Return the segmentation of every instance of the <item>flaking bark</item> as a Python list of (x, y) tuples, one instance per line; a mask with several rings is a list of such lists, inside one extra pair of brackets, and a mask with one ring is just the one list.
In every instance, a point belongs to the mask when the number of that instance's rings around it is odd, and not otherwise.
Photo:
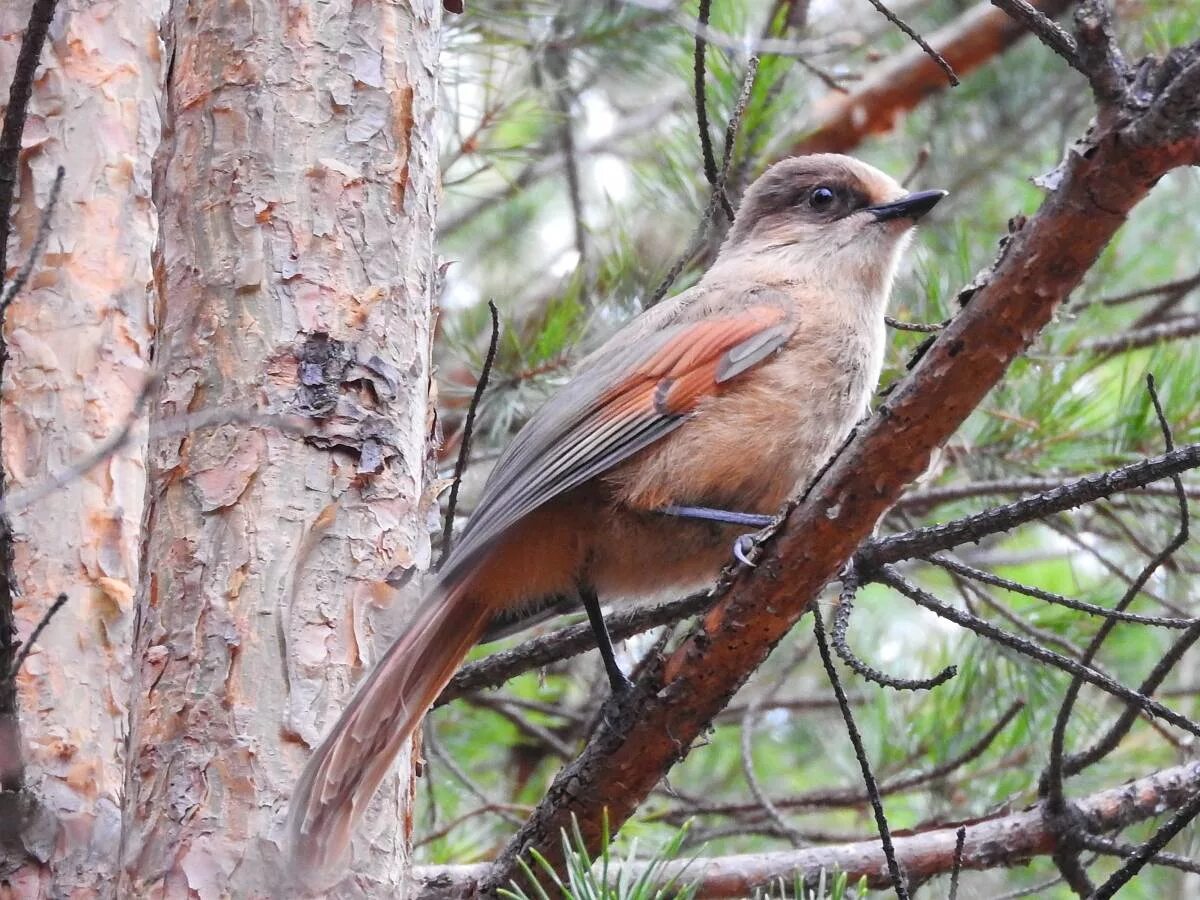
[[(423, 567), (428, 559), (426, 490), (432, 254), (437, 168), (433, 125), (439, 8), (432, 0), (276, 4), (262, 0), (231, 6), (219, 0), (176, 0), (164, 25), (173, 72), (166, 91), (166, 131), (155, 169), (155, 200), (163, 219), (157, 270), (161, 300), (157, 353), (164, 373), (154, 422), (212, 409), (253, 410), (292, 422), (283, 430), (275, 419), (209, 427), (152, 441), (150, 505), (133, 661), (135, 672), (120, 893), (126, 896), (270, 896), (302, 892), (276, 866), (286, 799), (300, 767), (363, 669), (372, 663), (380, 615), (392, 599), (378, 585), (391, 574)], [(380, 793), (340, 896), (394, 893), (404, 876), (411, 776), (402, 764), (399, 777)]]
[[(28, 820), (21, 823), (23, 854), (11, 852), (0, 868), (18, 897), (109, 894), (116, 871), (129, 683), (128, 659), (145, 487), (144, 439), (127, 444), (91, 470), (30, 506), (18, 502), (22, 492), (44, 484), (123, 427), (149, 371), (153, 282), (150, 260), (157, 220), (151, 203), (150, 168), (160, 129), (158, 98), (164, 71), (156, 27), (165, 5), (161, 0), (135, 0), (109, 5), (65, 0), (60, 4), (41, 58), (23, 138), (8, 263), (9, 275), (28, 258), (57, 168), (64, 165), (66, 174), (45, 254), (29, 283), (7, 312), (8, 361), (3, 396), (3, 448), (13, 527), (18, 635), (25, 640), (61, 590), (70, 598), (41, 636), (17, 679)], [(0, 79), (6, 92), (20, 39), (28, 24), (30, 1), (0, 4)]]

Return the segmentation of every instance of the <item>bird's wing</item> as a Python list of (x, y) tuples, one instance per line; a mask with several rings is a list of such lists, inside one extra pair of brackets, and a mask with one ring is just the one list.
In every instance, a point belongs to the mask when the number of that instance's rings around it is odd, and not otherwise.
[(540, 506), (621, 462), (678, 428), (703, 398), (716, 394), (729, 382), (768, 358), (785, 343), (794, 328), (784, 306), (765, 295), (762, 303), (726, 313), (715, 312), (697, 320), (673, 324), (621, 347), (619, 334), (609, 345), (613, 350), (594, 357), (588, 367), (544, 405), (525, 426), (496, 465), (460, 541), (443, 571), (445, 575), (468, 562), (513, 524)]

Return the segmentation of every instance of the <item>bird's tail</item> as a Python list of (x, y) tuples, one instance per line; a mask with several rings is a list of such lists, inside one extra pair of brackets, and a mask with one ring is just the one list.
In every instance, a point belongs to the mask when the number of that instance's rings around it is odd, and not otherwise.
[(328, 875), (341, 864), (358, 821), (397, 755), (471, 647), (477, 642), (492, 618), (485, 605), (467, 598), (464, 584), (447, 585), (443, 581), (425, 598), (409, 629), (393, 644), (359, 688), (333, 728), (309, 760), (290, 800), (287, 833), (293, 871)]

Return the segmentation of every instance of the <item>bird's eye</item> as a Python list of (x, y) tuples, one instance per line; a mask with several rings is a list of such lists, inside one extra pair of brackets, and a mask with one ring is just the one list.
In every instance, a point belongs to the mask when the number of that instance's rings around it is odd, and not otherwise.
[(836, 198), (834, 190), (825, 186), (818, 186), (812, 190), (809, 196), (809, 204), (812, 209), (819, 211), (824, 211), (829, 209), (833, 204)]

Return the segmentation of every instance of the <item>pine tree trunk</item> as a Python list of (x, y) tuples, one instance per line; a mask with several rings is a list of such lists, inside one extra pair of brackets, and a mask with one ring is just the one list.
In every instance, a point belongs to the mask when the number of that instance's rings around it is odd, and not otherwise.
[[(379, 583), (427, 562), (430, 318), (437, 166), (433, 121), (440, 8), (433, 0), (300, 2), (176, 0), (163, 28), (170, 68), (164, 104), (164, 139), (155, 163), (154, 197), (160, 216), (156, 358), (163, 380), (153, 408), (143, 579), (136, 601), (130, 736), (119, 893), (123, 896), (268, 896), (281, 891), (278, 842), (288, 794), (299, 768), (373, 655), (377, 621), (389, 598)], [(411, 776), (404, 764), (370, 815), (344, 895), (393, 893), (404, 875)]]
[[(4, 464), (12, 509), (19, 637), (26, 639), (60, 591), (70, 597), (36, 643), (19, 676), (20, 746), (29, 819), (20, 823), (19, 847), (10, 846), (0, 867), (16, 897), (91, 896), (108, 892), (116, 874), (128, 715), (129, 660), (145, 483), (144, 428), (95, 467), (50, 492), (44, 488), (123, 429), (148, 377), (152, 329), (149, 317), (154, 287), (151, 263), (156, 217), (151, 201), (151, 162), (160, 134), (159, 100), (163, 70), (157, 26), (165, 4), (159, 0), (123, 0), (119, 3), (62, 0), (43, 51), (25, 131), (8, 261), (10, 277), (28, 258), (58, 165), (67, 170), (43, 262), (5, 317), (9, 351), (2, 408)], [(6, 95), (32, 2), (0, 2), (0, 82)]]

